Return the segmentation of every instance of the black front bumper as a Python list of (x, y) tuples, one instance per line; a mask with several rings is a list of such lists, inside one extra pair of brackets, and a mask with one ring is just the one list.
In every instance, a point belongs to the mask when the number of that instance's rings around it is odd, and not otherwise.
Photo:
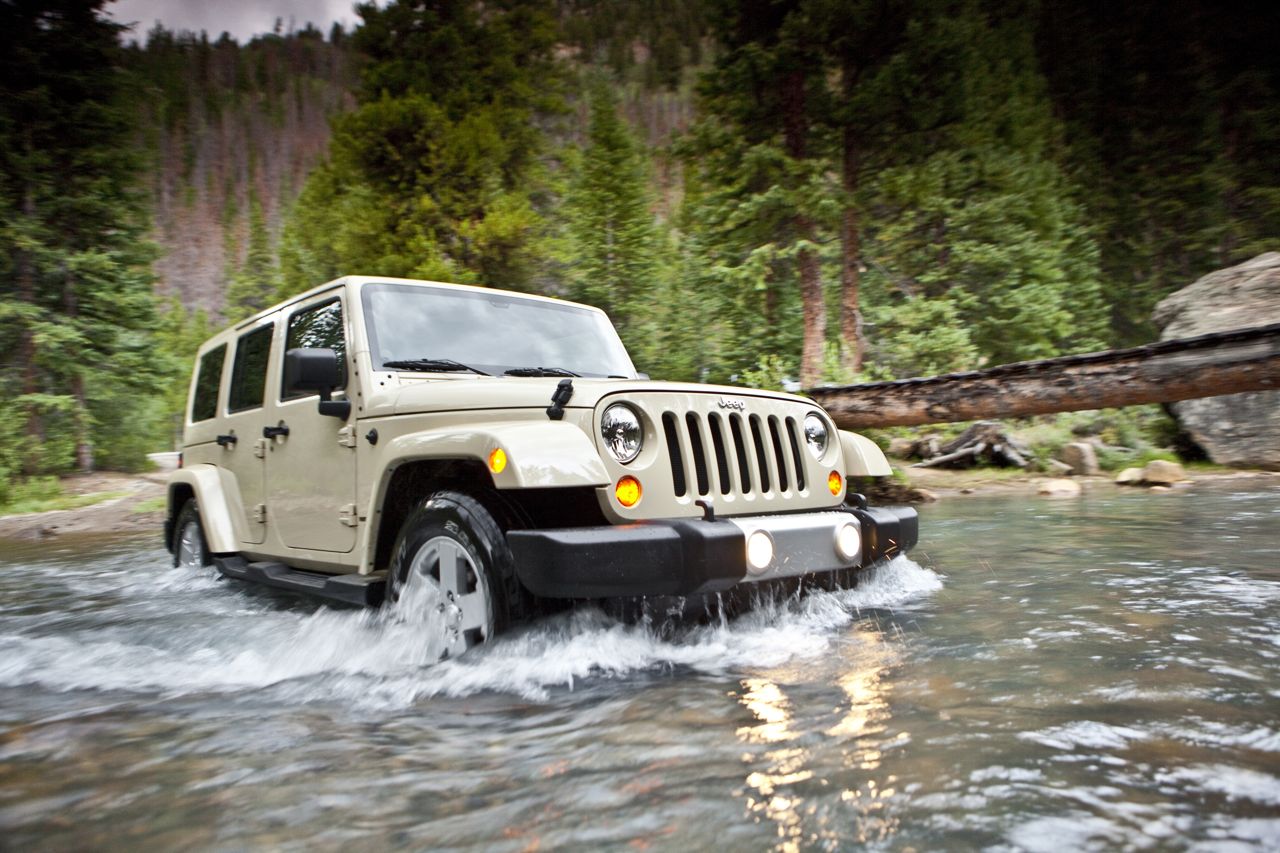
[[(747, 570), (745, 533), (737, 525), (728, 520), (679, 519), (615, 526), (509, 532), (508, 536), (518, 576), (528, 590), (539, 597), (584, 599), (647, 596), (685, 596), (725, 591), (743, 582), (770, 578), (753, 578)], [(841, 510), (859, 519), (862, 537), (862, 557), (855, 567), (868, 568), (908, 551), (918, 542), (918, 515), (913, 507), (874, 507), (860, 510), (846, 507)], [(849, 570), (852, 566), (840, 563), (833, 552), (830, 567), (817, 568), (807, 574)]]

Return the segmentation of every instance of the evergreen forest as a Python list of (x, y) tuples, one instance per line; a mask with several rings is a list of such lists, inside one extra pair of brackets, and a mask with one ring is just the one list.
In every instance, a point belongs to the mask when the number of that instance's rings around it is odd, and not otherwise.
[(1184, 2), (1079, 3), (1072, 0), (394, 0), (358, 4), (355, 28), (275, 30), (248, 41), (155, 27), (129, 32), (107, 16), (103, 0), (0, 0), (0, 497), (18, 479), (98, 468), (140, 469), (147, 452), (172, 448), (198, 343), (222, 325), (346, 273), (426, 278), (562, 296), (601, 306), (613, 317), (639, 369), (658, 379), (802, 387), (939, 373), (1152, 341), (1154, 302), (1205, 274), (1280, 245), (1280, 7)]

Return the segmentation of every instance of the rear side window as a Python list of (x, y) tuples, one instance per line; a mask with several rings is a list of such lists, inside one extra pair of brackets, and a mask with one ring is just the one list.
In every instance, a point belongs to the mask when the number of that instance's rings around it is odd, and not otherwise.
[(265, 382), (269, 353), (274, 325), (266, 325), (244, 335), (239, 339), (235, 354), (228, 406), (229, 413), (260, 407), (264, 404)]
[[(300, 348), (329, 348), (336, 352), (341, 366), (340, 373), (344, 380), (340, 388), (345, 387), (346, 368), (345, 363), (345, 337), (341, 301), (336, 298), (327, 302), (305, 308), (292, 315), (289, 320), (285, 350)], [(307, 396), (316, 392), (296, 392), (290, 395), (283, 386), (283, 374), (282, 370), (281, 400)]]
[(213, 418), (216, 414), (218, 393), (226, 352), (226, 345), (223, 344), (203, 355), (200, 360), (196, 384), (191, 407), (191, 419), (193, 423)]

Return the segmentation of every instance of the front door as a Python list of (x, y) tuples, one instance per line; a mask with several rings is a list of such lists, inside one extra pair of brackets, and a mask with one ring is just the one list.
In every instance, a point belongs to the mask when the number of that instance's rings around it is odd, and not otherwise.
[[(272, 424), (287, 426), (289, 434), (276, 438), (267, 457), (267, 490), (277, 533), (289, 548), (346, 553), (354, 548), (358, 522), (356, 508), (356, 441), (354, 424), (318, 414), (318, 395), (304, 392), (290, 394), (283, 386), (283, 353), (292, 348), (331, 348), (342, 358), (346, 377), (346, 330), (341, 291), (333, 291), (291, 309), (284, 324), (284, 343), (277, 352), (279, 383), (271, 392)], [(338, 390), (334, 397), (341, 400), (346, 391)]]
[(224, 450), (219, 455), (219, 466), (228, 470), (234, 477), (243, 510), (243, 524), (236, 527), (242, 543), (259, 544), (264, 541), (266, 528), (266, 509), (264, 489), (267, 442), (262, 436), (266, 420), (264, 403), (274, 324), (274, 317), (265, 322), (241, 335), (237, 340), (227, 401), (227, 410), (220, 424), (226, 435), (234, 436), (234, 442), (224, 442)]

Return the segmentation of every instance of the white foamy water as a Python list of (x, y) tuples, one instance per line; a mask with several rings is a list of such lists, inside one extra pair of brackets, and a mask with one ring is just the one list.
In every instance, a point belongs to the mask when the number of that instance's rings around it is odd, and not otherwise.
[[(0, 637), (0, 686), (38, 685), (47, 689), (122, 691), (168, 696), (272, 688), (299, 702), (340, 699), (376, 707), (401, 707), (430, 696), (462, 697), (491, 690), (541, 700), (554, 688), (573, 688), (587, 681), (679, 667), (711, 673), (747, 666), (773, 666), (793, 659), (820, 656), (840, 640), (840, 630), (870, 609), (907, 607), (943, 586), (938, 574), (903, 556), (865, 576), (857, 588), (833, 593), (817, 592), (765, 605), (733, 621), (708, 625), (689, 624), (661, 633), (648, 625), (622, 622), (588, 607), (527, 625), (458, 659), (440, 662), (421, 615), (434, 610), (418, 600), (380, 611), (298, 610), (251, 596), (234, 584), (167, 569), (96, 578), (119, 592), (121, 608), (130, 610), (128, 623), (108, 617), (72, 632), (46, 632), (34, 623)], [(151, 606), (133, 611), (130, 597), (146, 586)]]

